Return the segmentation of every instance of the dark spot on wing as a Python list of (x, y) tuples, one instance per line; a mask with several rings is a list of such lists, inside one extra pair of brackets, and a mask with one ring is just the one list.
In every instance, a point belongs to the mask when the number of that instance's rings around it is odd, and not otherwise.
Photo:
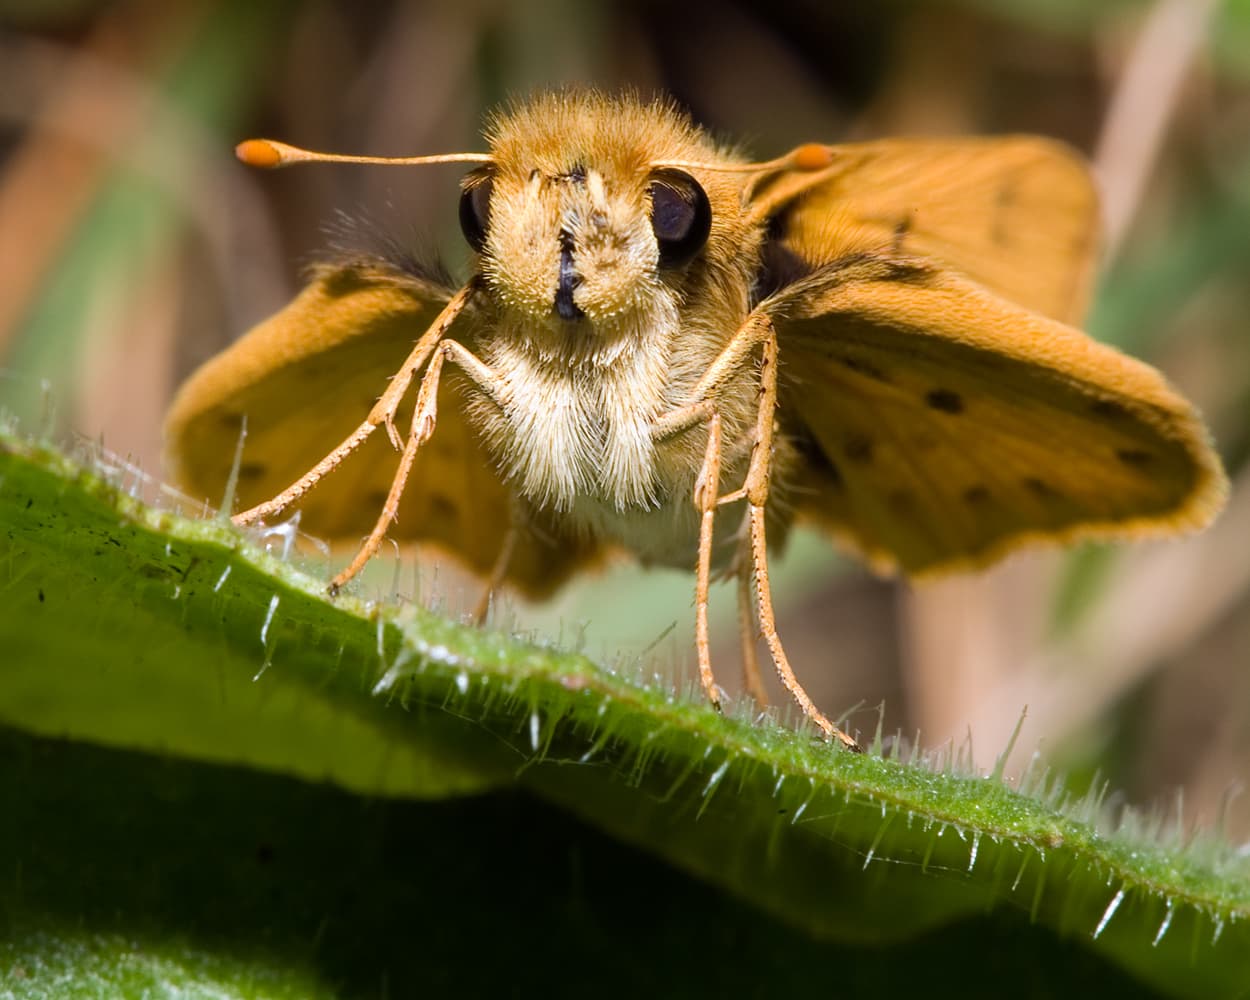
[(953, 391), (939, 388), (926, 392), (925, 399), (927, 405), (936, 410), (950, 414), (958, 414), (964, 411), (964, 402), (961, 396)]
[(1151, 464), (1154, 459), (1154, 455), (1147, 451), (1139, 449), (1117, 449), (1115, 453), (1120, 462), (1134, 468), (1143, 468)]
[(843, 366), (859, 374), (885, 384), (889, 384), (891, 380), (887, 374), (874, 364), (861, 358), (850, 356), (846, 356), (835, 359)]
[(1011, 237), (1010, 228), (1007, 221), (1011, 209), (1017, 198), (1017, 183), (1014, 175), (1007, 175), (996, 192), (995, 205), (991, 234), (991, 238), (996, 245), (1003, 247), (1010, 245)]
[(844, 489), (844, 480), (838, 467), (814, 438), (807, 433), (794, 438), (793, 442), (802, 464), (812, 473), (830, 487), (840, 492)]
[(1036, 496), (1043, 499), (1053, 499), (1059, 496), (1058, 492), (1045, 481), (1037, 477), (1025, 477), (1022, 481), (1024, 487)]
[(243, 480), (254, 481), (262, 478), (267, 473), (267, 467), (261, 463), (249, 462), (245, 462), (240, 464), (238, 471), (239, 478)]
[(864, 282), (898, 283), (924, 287), (931, 285), (938, 272), (931, 264), (913, 258), (887, 256), (877, 251), (866, 251), (848, 255), (823, 266), (821, 270), (839, 283)]
[(874, 441), (866, 434), (852, 434), (846, 438), (843, 448), (843, 452), (846, 458), (858, 464), (867, 464), (872, 461), (874, 449)]
[(910, 214), (900, 218), (895, 224), (893, 232), (893, 241), (892, 248), (895, 253), (901, 253), (904, 241), (911, 229), (912, 225), (912, 219)]
[(904, 489), (895, 489), (888, 494), (886, 498), (889, 507), (895, 514), (906, 515), (912, 513), (915, 505), (915, 499), (911, 491)]
[(333, 371), (341, 370), (342, 362), (340, 358), (326, 354), (315, 354), (307, 357), (301, 361), (300, 365), (303, 377), (308, 380), (313, 380)]
[(831, 460), (826, 457), (824, 471), (832, 486), (841, 491), (845, 488), (845, 484), (838, 466)]
[(1110, 419), (1122, 419), (1128, 416), (1129, 412), (1121, 403), (1111, 400), (1101, 399), (1091, 404), (1090, 412), (1097, 416)]
[[(438, 457), (447, 460), (453, 460), (459, 457), (460, 449), (450, 436), (440, 437), (436, 434), (426, 446)], [(446, 426), (440, 420), (439, 427)]]
[(979, 506), (988, 502), (991, 498), (991, 493), (984, 485), (975, 485), (966, 489), (963, 494), (964, 501), (970, 505), (975, 506)]
[(445, 495), (438, 493), (432, 493), (429, 498), (430, 507), (433, 514), (450, 521), (458, 520), (459, 507)]

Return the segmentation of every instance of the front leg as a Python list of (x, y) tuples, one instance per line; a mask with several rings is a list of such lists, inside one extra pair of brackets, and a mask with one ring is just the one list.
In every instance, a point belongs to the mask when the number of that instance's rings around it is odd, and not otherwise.
[(413, 380), (449, 329), (480, 288), (480, 278), (473, 278), (454, 295), (429, 327), (417, 341), (409, 355), (367, 417), (349, 436), (298, 480), (272, 499), (233, 516), (232, 521), (239, 526), (254, 524), (280, 514), (303, 497), (367, 440), (379, 426), (385, 426), (388, 436), (398, 450), (401, 446), (393, 421), (396, 411)]
[[(713, 704), (719, 706), (719, 693), (711, 667), (707, 618), (714, 515), (718, 506), (746, 498), (748, 506), (750, 573), (755, 586), (759, 624), (779, 677), (803, 711), (826, 735), (837, 738), (847, 748), (858, 751), (860, 746), (819, 711), (798, 681), (790, 665), (776, 629), (768, 574), (765, 512), (771, 479), (777, 388), (778, 348), (775, 327), (765, 312), (752, 313), (697, 384), (693, 401), (658, 418), (652, 426), (653, 440), (664, 441), (704, 424), (709, 428), (704, 459), (695, 485), (693, 501), (700, 514), (699, 546), (696, 571), (696, 645), (702, 686)], [(719, 401), (725, 387), (758, 347), (760, 354), (758, 401), (750, 462), (743, 488), (724, 495), (718, 493), (722, 443)], [(740, 600), (740, 609), (749, 610), (750, 600)], [(740, 579), (740, 586), (749, 591), (749, 581)], [(742, 622), (744, 635), (750, 631), (748, 623)], [(747, 573), (746, 566), (739, 566), (738, 573)]]
[(328, 590), (333, 594), (359, 573), (377, 551), (395, 517), (418, 450), (433, 434), (437, 421), (437, 397), (443, 366), (448, 361), (455, 362), (469, 378), (475, 387), (502, 409), (508, 402), (509, 390), (504, 379), (457, 341), (442, 340), (434, 349), (419, 387), (408, 438), (403, 447), (399, 465), (381, 512), (371, 532), (350, 564), (332, 580)]

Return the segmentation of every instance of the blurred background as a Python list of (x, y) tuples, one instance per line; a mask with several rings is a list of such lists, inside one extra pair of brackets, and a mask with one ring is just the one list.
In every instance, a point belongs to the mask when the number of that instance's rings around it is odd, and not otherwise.
[[(30, 428), (100, 445), (150, 474), (160, 475), (162, 413), (177, 383), (200, 362), (288, 300), (339, 211), (369, 218), (402, 242), (437, 250), (461, 276), (467, 256), (456, 222), (457, 168), (406, 171), (324, 166), (266, 175), (246, 170), (230, 154), (237, 139), (263, 134), (316, 148), (383, 155), (481, 149), (481, 116), (505, 97), (568, 81), (672, 93), (702, 123), (768, 157), (801, 143), (905, 134), (1036, 132), (1064, 139), (1091, 157), (1106, 199), (1104, 269), (1087, 329), (1157, 365), (1204, 411), (1235, 485), (1228, 511), (1204, 536), (1177, 542), (1020, 554), (989, 573), (917, 587), (875, 579), (814, 536), (797, 537), (775, 572), (781, 631), (799, 674), (818, 703), (859, 730), (954, 749), (989, 768), (1028, 707), (1009, 773), (1039, 751), (1080, 793), (1105, 780), (1120, 801), (1175, 814), (1205, 828), (1222, 822), (1238, 842), (1250, 839), (1250, 795), (1236, 795), (1250, 775), (1250, 245), (1250, 3), (1245, 0), (886, 0), (873, 4), (794, 0), (647, 2), (329, 2), (0, 0), (0, 405)], [(495, 620), (582, 648), (595, 659), (692, 681), (692, 576), (617, 566), (572, 586), (551, 606), (529, 608), (505, 598)], [(426, 557), (420, 563), (421, 597), (458, 612), (474, 604), (476, 588)], [(714, 593), (717, 673), (734, 691), (739, 670), (732, 587)], [(362, 590), (414, 595), (412, 560), (383, 556)]]

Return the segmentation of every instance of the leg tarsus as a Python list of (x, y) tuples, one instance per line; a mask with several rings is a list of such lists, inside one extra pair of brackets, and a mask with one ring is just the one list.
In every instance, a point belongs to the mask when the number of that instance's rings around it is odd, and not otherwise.
[(739, 625), (744, 688), (752, 697), (759, 708), (764, 709), (768, 703), (768, 697), (763, 685), (757, 652), (757, 641), (759, 634), (753, 607), (751, 588), (751, 574), (748, 545), (748, 551), (736, 569)]
[(383, 418), (384, 426), (388, 437), (392, 445), (396, 451), (402, 452), (405, 444), (394, 423), (394, 412), (388, 411)]
[(841, 730), (818, 709), (798, 681), (789, 663), (776, 628), (768, 576), (764, 508), (751, 503), (749, 508), (753, 570), (757, 595), (760, 628), (780, 679), (805, 714), (827, 737), (836, 738), (849, 750), (862, 753), (860, 745), (850, 736)]
[(721, 455), (721, 419), (718, 412), (713, 411), (708, 423), (708, 438), (703, 463), (694, 486), (694, 503), (701, 515), (696, 580), (695, 608), (696, 614), (696, 648), (700, 680), (706, 696), (719, 711), (720, 695), (711, 666), (708, 615), (711, 558)]

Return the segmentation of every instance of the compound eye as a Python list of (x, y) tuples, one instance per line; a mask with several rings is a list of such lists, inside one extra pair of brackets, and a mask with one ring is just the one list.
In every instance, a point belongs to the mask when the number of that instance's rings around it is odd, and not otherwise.
[(490, 219), (490, 201), (493, 189), (493, 181), (488, 174), (470, 174), (465, 178), (459, 206), (459, 221), (466, 240), (475, 251), (482, 253), (485, 247)]
[(661, 266), (670, 268), (681, 266), (691, 260), (706, 243), (711, 227), (711, 209), (706, 193), (694, 178), (682, 171), (665, 170), (655, 173), (650, 186), (651, 206), (651, 223), (658, 243)]

